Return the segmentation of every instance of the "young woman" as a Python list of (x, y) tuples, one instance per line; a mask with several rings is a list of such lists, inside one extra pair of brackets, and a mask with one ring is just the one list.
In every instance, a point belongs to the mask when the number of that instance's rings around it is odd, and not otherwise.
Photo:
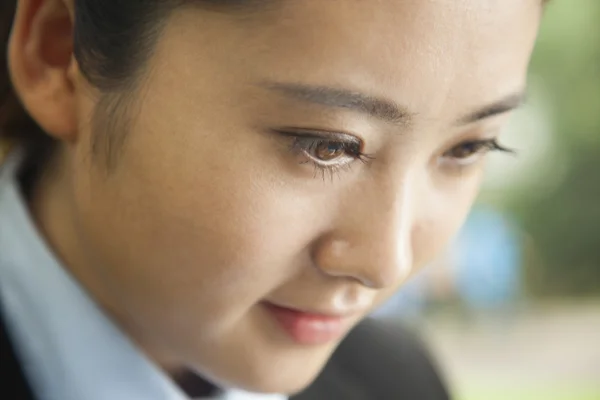
[[(8, 70), (2, 73), (1, 133), (12, 145), (0, 177), (0, 288), (6, 353), (21, 369), (32, 399), (182, 399), (194, 389), (221, 388), (220, 396), (272, 397), (298, 393), (318, 379), (300, 398), (347, 399), (444, 398), (446, 394), (426, 358), (408, 345), (385, 345), (394, 334), (359, 322), (437, 254), (459, 227), (477, 192), (486, 153), (505, 150), (498, 136), (509, 115), (522, 101), (528, 64), (543, 7), (542, 0), (296, 0), (4, 0)], [(322, 369), (345, 336), (352, 331), (327, 368)]]

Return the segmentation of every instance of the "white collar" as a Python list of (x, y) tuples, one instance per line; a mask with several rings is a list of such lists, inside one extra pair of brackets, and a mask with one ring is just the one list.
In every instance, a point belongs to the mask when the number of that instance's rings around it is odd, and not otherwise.
[[(5, 321), (29, 380), (38, 398), (44, 400), (187, 400), (185, 394), (154, 364), (149, 360), (103, 312), (73, 278), (58, 262), (37, 231), (24, 203), (16, 178), (20, 157), (13, 153), (0, 169), (0, 293)], [(284, 397), (256, 395), (230, 390), (219, 398), (225, 400), (284, 400)]]

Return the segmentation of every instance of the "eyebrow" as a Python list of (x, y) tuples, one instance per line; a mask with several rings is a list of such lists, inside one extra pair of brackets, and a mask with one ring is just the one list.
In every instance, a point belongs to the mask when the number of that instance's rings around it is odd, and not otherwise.
[(404, 125), (409, 125), (415, 115), (405, 108), (388, 99), (380, 98), (356, 91), (346, 89), (324, 86), (317, 86), (293, 83), (269, 82), (265, 82), (261, 86), (276, 91), (300, 101), (331, 107), (347, 109), (363, 113), (375, 118), (388, 122)]
[[(353, 110), (384, 121), (406, 126), (411, 124), (417, 114), (389, 99), (377, 97), (353, 90), (334, 87), (294, 83), (273, 82), (269, 81), (261, 83), (262, 86), (300, 101), (331, 107)], [(512, 110), (523, 104), (525, 99), (524, 91), (519, 91), (467, 114), (457, 120), (456, 125), (468, 125)]]
[(526, 97), (525, 91), (523, 90), (509, 95), (493, 103), (487, 105), (479, 109), (464, 116), (457, 121), (457, 125), (466, 125), (470, 124), (495, 116), (509, 112), (521, 106), (525, 103)]

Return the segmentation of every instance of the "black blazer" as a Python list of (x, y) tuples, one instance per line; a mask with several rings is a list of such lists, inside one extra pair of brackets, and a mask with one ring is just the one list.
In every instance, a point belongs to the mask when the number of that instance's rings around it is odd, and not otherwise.
[(422, 343), (413, 333), (395, 322), (366, 319), (354, 329), (341, 344), (315, 382), (304, 392), (291, 398), (292, 400), (449, 400), (450, 396), (435, 364)]
[[(342, 343), (315, 382), (302, 393), (292, 396), (291, 400), (448, 400), (450, 397), (433, 363), (421, 343), (408, 331), (394, 324), (368, 319), (356, 327)], [(6, 331), (2, 320), (0, 317), (0, 356), (2, 368), (0, 398), (14, 400), (36, 400), (26, 380)]]

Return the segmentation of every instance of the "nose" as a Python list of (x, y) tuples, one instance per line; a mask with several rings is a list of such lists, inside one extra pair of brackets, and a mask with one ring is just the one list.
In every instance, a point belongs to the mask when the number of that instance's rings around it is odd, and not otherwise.
[(411, 271), (413, 260), (412, 238), (413, 224), (415, 218), (412, 199), (414, 190), (413, 179), (407, 176), (401, 183), (383, 185), (359, 190), (346, 198), (340, 208), (340, 214), (334, 228), (319, 239), (313, 250), (313, 259), (317, 267), (325, 274), (332, 277), (352, 279), (369, 288), (380, 289), (394, 287), (407, 278)]

